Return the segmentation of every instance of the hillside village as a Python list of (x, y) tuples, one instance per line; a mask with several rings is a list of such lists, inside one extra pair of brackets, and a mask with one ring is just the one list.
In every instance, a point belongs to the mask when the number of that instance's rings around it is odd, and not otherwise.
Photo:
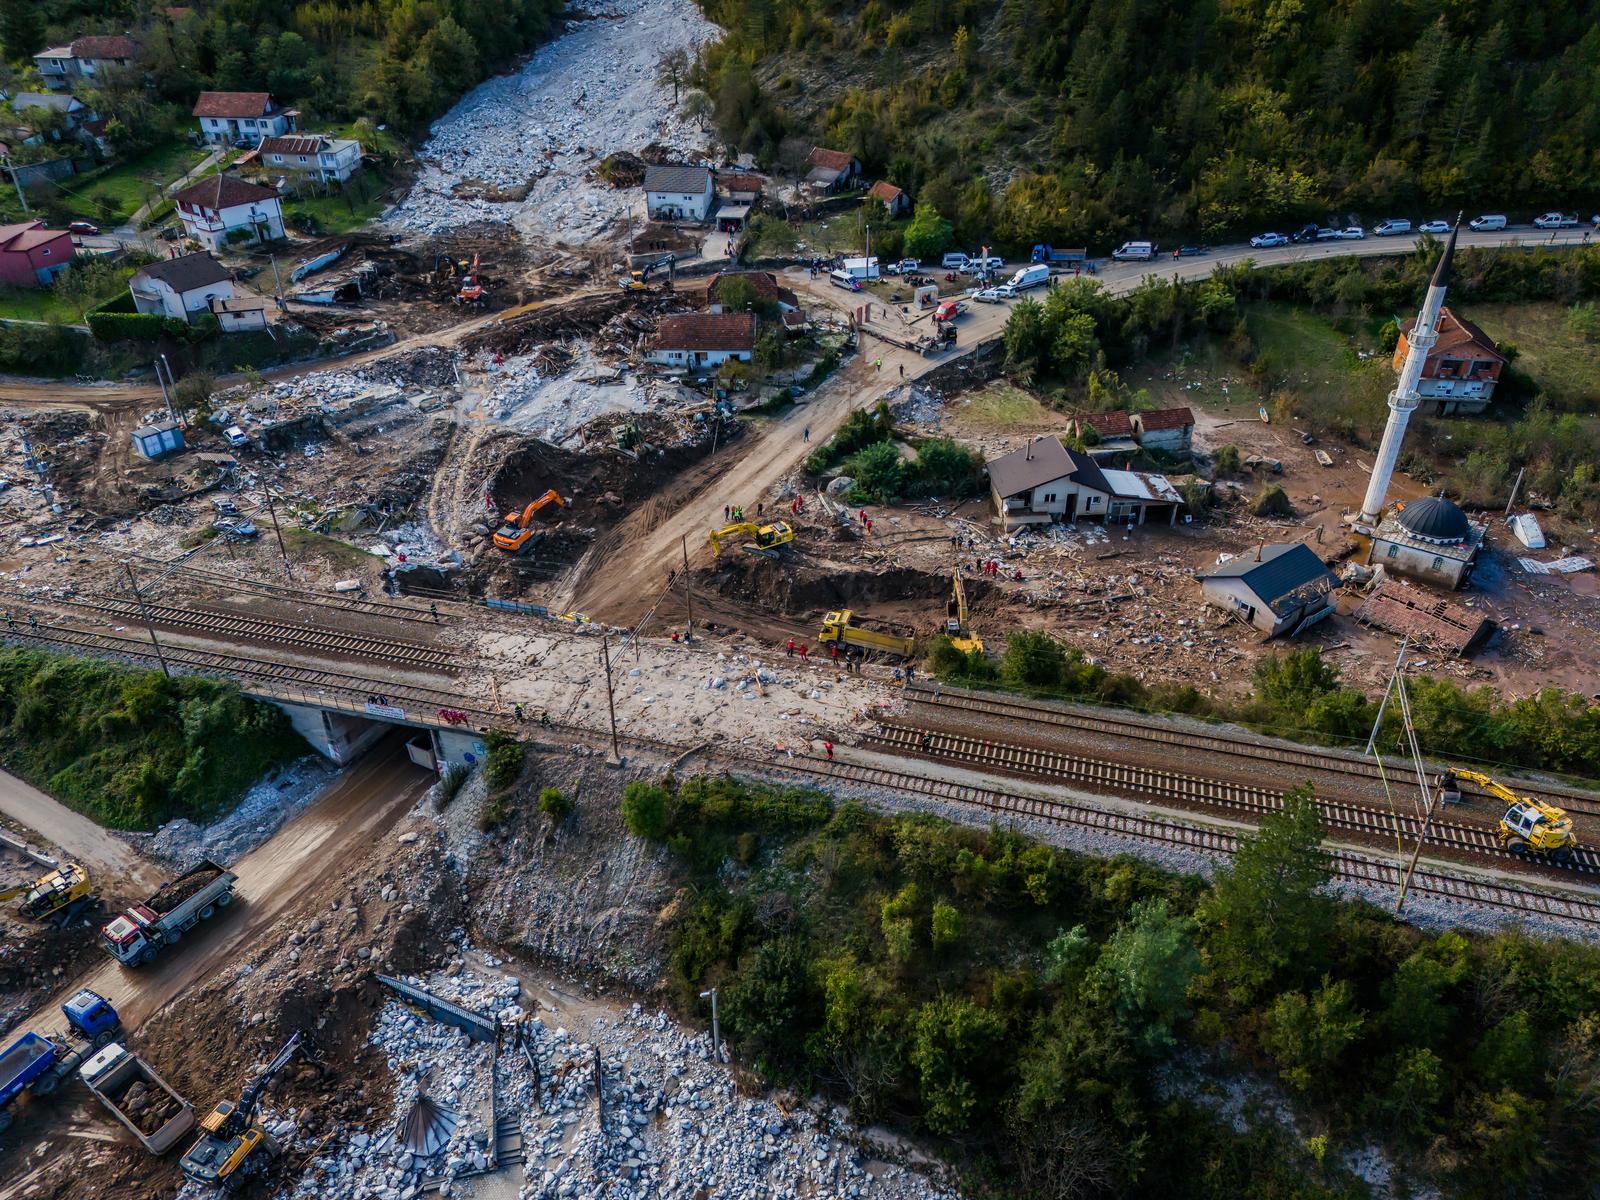
[[(741, 1197), (1220, 1196), (1574, 1195), (1599, 1161), (1598, 895), (1600, 408), (1600, 222), (1552, 180), (1546, 210), (1487, 191), (1459, 216), (1414, 187), (1282, 204), (1178, 229), (1169, 210), (1021, 223), (998, 178), (964, 190), (863, 130), (854, 92), (803, 126), (819, 85), (724, 57), (764, 36), (687, 0), (624, 0), (595, 13), (518, 0), (493, 13), (450, 4), (262, 14), (253, 54), (228, 3), (89, 16), (70, 4), (0, 25), (4, 50), (0, 318), (0, 1199)], [(923, 16), (903, 13), (882, 54), (954, 117), (983, 70), (966, 24), (939, 33), (949, 70), (903, 55)], [(1535, 1114), (1563, 1149), (1524, 1160), (1504, 1132)], [(831, 16), (797, 4), (786, 63)]]

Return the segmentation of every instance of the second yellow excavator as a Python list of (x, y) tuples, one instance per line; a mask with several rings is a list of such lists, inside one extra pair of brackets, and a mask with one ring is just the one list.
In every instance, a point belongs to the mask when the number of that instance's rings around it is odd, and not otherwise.
[(0, 901), (23, 896), (19, 908), (23, 916), (35, 920), (66, 920), (95, 900), (87, 871), (78, 864), (68, 864), (31, 882), (0, 889)]
[(947, 617), (945, 623), (945, 633), (954, 647), (963, 653), (969, 653), (975, 650), (981, 653), (985, 650), (982, 640), (971, 632), (965, 595), (959, 568), (952, 570), (952, 594), (947, 603)]
[(794, 540), (794, 530), (785, 522), (780, 521), (760, 526), (753, 522), (743, 521), (734, 523), (709, 531), (709, 543), (716, 558), (721, 556), (723, 542), (745, 538), (752, 539), (743, 545), (747, 552), (770, 558), (777, 558), (781, 548)]
[(1499, 820), (1497, 837), (1501, 845), (1518, 856), (1532, 855), (1562, 864), (1568, 861), (1577, 847), (1572, 820), (1565, 810), (1519, 793), (1480, 772), (1463, 768), (1449, 768), (1440, 777), (1439, 788), (1442, 799), (1447, 802), (1460, 802), (1459, 782), (1463, 780), (1477, 784), (1509, 806)]

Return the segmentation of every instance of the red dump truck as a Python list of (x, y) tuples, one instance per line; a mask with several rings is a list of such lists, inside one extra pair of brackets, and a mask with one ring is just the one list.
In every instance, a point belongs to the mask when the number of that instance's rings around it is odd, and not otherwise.
[(154, 960), (162, 946), (176, 943), (186, 931), (201, 921), (211, 918), (217, 910), (230, 904), (237, 876), (209, 859), (164, 885), (145, 902), (132, 905), (101, 928), (102, 945), (113, 957), (126, 966), (144, 965)]
[(150, 1153), (159, 1155), (168, 1150), (196, 1125), (192, 1105), (178, 1094), (140, 1057), (119, 1043), (112, 1043), (91, 1057), (80, 1070), (80, 1076), (90, 1091), (135, 1137)]

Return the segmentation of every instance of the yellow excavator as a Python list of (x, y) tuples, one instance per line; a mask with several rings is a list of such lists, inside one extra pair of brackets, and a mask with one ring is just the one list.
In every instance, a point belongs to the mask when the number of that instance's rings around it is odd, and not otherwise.
[(742, 546), (747, 552), (774, 559), (778, 558), (781, 548), (794, 540), (794, 530), (786, 523), (781, 521), (759, 526), (755, 522), (740, 521), (709, 531), (709, 542), (715, 557), (720, 557), (724, 542), (745, 538), (753, 539)]
[(68, 864), (31, 882), (0, 889), (0, 902), (20, 895), (24, 898), (18, 908), (24, 917), (35, 920), (52, 919), (63, 922), (94, 901), (88, 872), (78, 864)]
[(1459, 803), (1461, 799), (1459, 784), (1462, 780), (1477, 784), (1509, 806), (1499, 820), (1497, 838), (1501, 845), (1512, 853), (1521, 856), (1531, 855), (1561, 863), (1567, 862), (1578, 845), (1570, 816), (1562, 809), (1516, 792), (1483, 773), (1463, 768), (1449, 768), (1439, 777), (1440, 798), (1447, 803)]
[(854, 623), (854, 615), (851, 609), (827, 612), (818, 637), (819, 642), (825, 643), (833, 641), (870, 650), (879, 650), (902, 657), (910, 657), (914, 650), (914, 639), (864, 628)]
[(664, 290), (671, 292), (674, 286), (676, 254), (667, 254), (645, 265), (640, 269), (631, 271), (627, 277), (619, 281), (619, 288), (624, 293), (635, 293), (648, 291), (648, 281), (655, 272), (664, 268), (668, 271), (668, 280)]
[(538, 513), (550, 505), (565, 508), (568, 504), (555, 489), (550, 489), (519, 512), (514, 510), (505, 514), (501, 528), (493, 535), (493, 544), (503, 551), (514, 553), (524, 549), (537, 530), (533, 522)]
[(981, 653), (985, 650), (982, 640), (971, 632), (966, 600), (959, 568), (952, 570), (952, 594), (947, 603), (947, 617), (945, 623), (945, 633), (954, 647), (963, 653), (975, 651)]
[(250, 1082), (237, 1102), (221, 1101), (200, 1121), (201, 1135), (180, 1162), (182, 1172), (189, 1180), (221, 1190), (229, 1190), (257, 1171), (277, 1153), (277, 1146), (271, 1135), (255, 1118), (256, 1109), (267, 1086), (301, 1049), (302, 1034), (296, 1031), (265, 1069)]

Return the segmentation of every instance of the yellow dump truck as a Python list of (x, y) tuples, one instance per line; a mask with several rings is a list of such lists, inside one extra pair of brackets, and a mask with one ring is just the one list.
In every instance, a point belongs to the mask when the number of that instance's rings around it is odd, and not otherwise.
[(834, 641), (864, 649), (881, 651), (903, 657), (912, 656), (914, 648), (914, 639), (864, 628), (854, 623), (854, 613), (850, 610), (841, 610), (827, 613), (818, 636), (819, 642), (825, 643)]

